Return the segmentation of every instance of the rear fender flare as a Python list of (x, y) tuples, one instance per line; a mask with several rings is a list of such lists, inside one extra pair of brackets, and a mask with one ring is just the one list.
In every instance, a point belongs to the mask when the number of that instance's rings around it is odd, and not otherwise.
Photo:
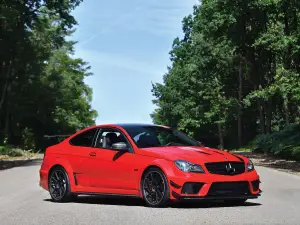
[(71, 165), (68, 161), (61, 158), (56, 158), (55, 161), (56, 162), (52, 165), (50, 170), (49, 171), (54, 167), (56, 166), (60, 166), (64, 168), (66, 171), (68, 175), (69, 179), (71, 192), (72, 192), (75, 185), (74, 172), (74, 171)]

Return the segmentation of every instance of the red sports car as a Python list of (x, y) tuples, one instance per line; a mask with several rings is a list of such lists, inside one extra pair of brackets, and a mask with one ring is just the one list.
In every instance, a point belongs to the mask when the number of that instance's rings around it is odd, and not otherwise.
[(204, 147), (197, 141), (179, 131), (165, 126), (137, 124), (119, 124), (115, 125), (104, 125), (87, 128), (73, 135), (56, 145), (47, 148), (40, 170), (40, 186), (48, 191), (53, 201), (59, 202), (68, 201), (79, 195), (108, 195), (133, 196), (142, 198), (149, 207), (164, 206), (169, 200), (220, 200), (240, 204), (244, 203), (248, 199), (253, 199), (260, 196), (260, 179), (252, 163), (249, 159), (242, 156), (215, 149)]

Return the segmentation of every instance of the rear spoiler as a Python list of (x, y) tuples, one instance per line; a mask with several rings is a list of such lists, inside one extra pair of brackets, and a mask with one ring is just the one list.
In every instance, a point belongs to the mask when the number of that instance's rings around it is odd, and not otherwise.
[(44, 135), (44, 138), (52, 138), (59, 137), (66, 138), (72, 136), (70, 135)]
[(53, 145), (57, 144), (61, 142), (67, 138), (71, 136), (72, 135), (44, 135), (44, 141), (45, 139), (44, 145), (45, 143), (45, 148), (46, 148)]

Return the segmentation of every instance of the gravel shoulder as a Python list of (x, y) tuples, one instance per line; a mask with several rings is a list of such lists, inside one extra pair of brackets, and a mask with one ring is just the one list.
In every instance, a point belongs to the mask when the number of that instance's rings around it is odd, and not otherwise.
[(298, 161), (287, 160), (272, 156), (266, 155), (260, 153), (246, 152), (233, 152), (244, 156), (245, 156), (252, 160), (255, 166), (259, 166), (266, 167), (293, 174), (298, 175), (300, 175), (300, 162)]
[(41, 154), (31, 154), (33, 155), (26, 156), (12, 157), (4, 156), (0, 155), (0, 170), (4, 170), (9, 169), (15, 167), (21, 166), (26, 164), (29, 163), (36, 161), (41, 161), (39, 160), (43, 159), (43, 155)]

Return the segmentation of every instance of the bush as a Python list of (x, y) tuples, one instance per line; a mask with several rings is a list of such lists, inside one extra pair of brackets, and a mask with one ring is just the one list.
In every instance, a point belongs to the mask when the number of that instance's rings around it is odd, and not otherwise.
[(300, 126), (299, 124), (296, 124), (288, 126), (286, 128), (280, 131), (272, 133), (273, 134), (267, 134), (258, 136), (255, 140), (254, 143), (253, 151), (263, 153), (270, 154), (281, 157), (287, 159), (300, 160)]
[(35, 149), (36, 146), (35, 145), (36, 142), (34, 133), (29, 129), (27, 128), (26, 127), (23, 131), (22, 136), (23, 144), (23, 148), (26, 150), (30, 150)]
[(14, 148), (10, 148), (7, 146), (0, 146), (0, 155), (6, 155), (12, 157), (24, 156), (23, 155), (23, 151), (19, 149)]

